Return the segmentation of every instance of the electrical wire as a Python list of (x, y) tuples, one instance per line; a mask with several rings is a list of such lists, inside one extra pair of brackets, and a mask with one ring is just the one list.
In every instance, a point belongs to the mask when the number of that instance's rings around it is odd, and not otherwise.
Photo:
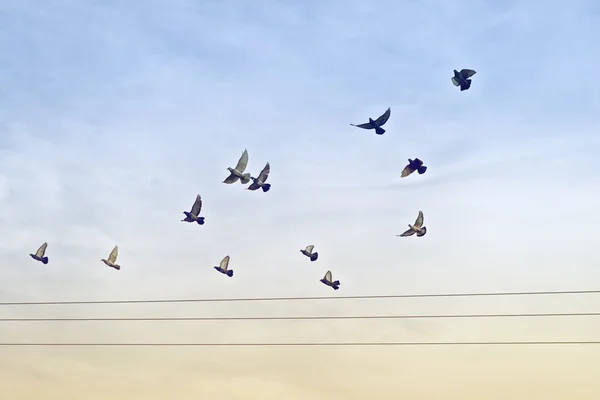
[(571, 290), (567, 291), (538, 291), (516, 292), (494, 292), (472, 293), (441, 293), (419, 294), (379, 295), (332, 296), (296, 297), (265, 297), (243, 298), (207, 298), (185, 299), (159, 299), (137, 300), (101, 300), (79, 301), (34, 301), (12, 302), (0, 302), (0, 306), (18, 306), (41, 305), (72, 305), (95, 304), (107, 304), (172, 303), (190, 303), (213, 302), (258, 302), (281, 301), (293, 301), (334, 300), (373, 299), (428, 298), (470, 297), (521, 296), (556, 295), (591, 294), (600, 294), (600, 290)]
[(350, 346), (354, 347), (363, 346), (380, 346), (384, 347), (399, 346), (501, 346), (515, 346), (544, 345), (548, 346), (561, 345), (600, 345), (600, 341), (509, 341), (505, 342), (497, 341), (492, 341), (488, 342), (308, 342), (268, 343), (264, 342), (252, 343), (0, 343), (0, 347), (35, 346), (45, 347), (64, 346), (68, 347), (79, 346), (83, 347), (102, 346), (107, 346), (154, 347), (290, 347), (325, 346), (329, 347), (338, 346)]

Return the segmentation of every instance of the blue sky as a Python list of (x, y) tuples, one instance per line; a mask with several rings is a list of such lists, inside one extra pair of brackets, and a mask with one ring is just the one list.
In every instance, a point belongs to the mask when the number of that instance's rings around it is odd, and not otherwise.
[[(339, 295), (432, 292), (589, 289), (600, 279), (596, 233), (600, 188), (599, 96), (598, 5), (591, 1), (499, 2), (467, 1), (145, 1), (3, 1), (0, 5), (0, 194), (0, 301), (129, 298), (289, 296), (334, 295), (319, 280), (329, 268), (342, 283)], [(577, 329), (532, 325), (529, 336), (516, 332), (502, 336), (470, 322), (402, 322), (407, 333), (400, 340), (536, 339), (550, 328), (561, 339), (592, 332), (592, 323)], [(545, 311), (589, 305), (586, 299), (567, 304), (561, 299), (503, 301), (405, 302), (406, 312), (509, 311), (546, 307)], [(270, 161), (272, 190), (267, 194), (221, 183), (246, 147), (249, 153), (249, 171), (255, 174)], [(375, 312), (370, 303), (291, 304), (279, 312)], [(393, 111), (383, 136), (349, 126), (380, 115), (389, 106)], [(352, 337), (341, 327), (335, 340), (396, 340), (389, 323), (376, 337), (359, 326)], [(204, 198), (205, 226), (179, 222), (198, 193)], [(449, 82), (454, 68), (477, 69), (470, 91), (461, 92)], [(396, 238), (416, 216), (423, 209), (428, 233), (425, 238)], [(429, 168), (425, 175), (399, 179), (406, 160), (418, 156)], [(99, 262), (118, 243), (121, 272), (109, 269)], [(235, 273), (231, 280), (211, 269), (228, 253)], [(49, 265), (35, 263), (27, 255), (47, 240)], [(321, 258), (312, 264), (297, 251), (313, 243)], [(327, 329), (316, 326), (302, 337), (326, 340)], [(65, 336), (68, 329), (57, 325), (46, 329)], [(280, 339), (265, 336), (267, 328), (256, 326), (256, 337)], [(30, 310), (6, 309), (3, 314), (34, 313)], [(159, 312), (154, 308), (132, 310), (133, 314)], [(13, 328), (12, 340), (30, 327)], [(36, 315), (66, 312), (39, 308)], [(383, 302), (376, 311), (400, 307)]]

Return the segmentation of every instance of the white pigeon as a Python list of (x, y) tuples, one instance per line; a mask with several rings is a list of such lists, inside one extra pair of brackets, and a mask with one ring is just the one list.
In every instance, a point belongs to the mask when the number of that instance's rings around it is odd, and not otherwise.
[(48, 257), (44, 256), (47, 248), (47, 243), (43, 243), (38, 249), (35, 254), (30, 254), (30, 256), (34, 259), (38, 261), (40, 261), (44, 264), (48, 264)]
[(411, 236), (416, 233), (417, 236), (420, 237), (424, 236), (427, 232), (427, 230), (425, 226), (423, 226), (424, 221), (424, 217), (422, 211), (419, 211), (418, 216), (414, 224), (415, 225), (408, 224), (409, 228), (408, 230), (401, 234), (396, 236), (402, 237), (406, 237)]
[(250, 173), (244, 173), (248, 163), (248, 153), (246, 148), (238, 161), (238, 162), (235, 168), (227, 167), (230, 174), (222, 183), (230, 184), (234, 183), (240, 180), (242, 184), (246, 184), (250, 182), (251, 177)]
[(113, 268), (117, 270), (120, 270), (120, 265), (116, 264), (116, 262), (118, 255), (118, 246), (115, 246), (111, 252), (108, 258), (108, 260), (106, 259), (101, 259), (101, 261), (105, 263), (108, 266)]
[(316, 261), (318, 258), (318, 252), (313, 252), (314, 246), (315, 245), (308, 245), (304, 250), (300, 250), (301, 253), (306, 256), (310, 258), (311, 261)]
[(215, 269), (223, 274), (228, 275), (226, 276), (232, 277), (233, 275), (233, 270), (229, 269), (228, 268), (230, 257), (229, 255), (228, 255), (224, 257), (219, 266), (215, 266), (214, 269)]
[(332, 281), (332, 276), (331, 271), (327, 271), (323, 279), (320, 280), (322, 283), (333, 288), (334, 290), (338, 290), (340, 285), (340, 280)]

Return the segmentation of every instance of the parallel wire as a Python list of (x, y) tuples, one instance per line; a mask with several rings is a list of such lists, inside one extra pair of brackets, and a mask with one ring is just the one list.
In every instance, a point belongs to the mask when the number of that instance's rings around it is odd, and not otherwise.
[(41, 305), (66, 305), (99, 304), (130, 304), (153, 303), (190, 303), (213, 302), (258, 302), (281, 301), (324, 300), (376, 299), (424, 298), (474, 297), (493, 296), (525, 296), (548, 295), (598, 294), (600, 294), (600, 290), (571, 290), (569, 291), (539, 291), (517, 292), (458, 293), (403, 294), (399, 295), (367, 295), (345, 296), (286, 297), (266, 297), (244, 298), (207, 298), (185, 299), (160, 299), (138, 300), (102, 300), (80, 301), (45, 301), (11, 302), (0, 302), (0, 306), (18, 306)]
[(531, 313), (509, 314), (457, 314), (435, 315), (359, 315), (337, 316), (273, 316), (269, 317), (265, 316), (251, 317), (100, 317), (96, 318), (92, 317), (72, 318), (0, 318), (0, 322), (81, 322), (104, 321), (262, 321), (293, 320), (372, 320), (399, 319), (433, 319), (456, 318), (515, 318), (558, 317), (569, 317), (600, 316), (600, 312), (587, 312), (583, 313)]
[(77, 346), (81, 347), (104, 346), (121, 347), (125, 346), (136, 347), (294, 347), (319, 346), (326, 347), (351, 346), (355, 347), (362, 346), (378, 346), (382, 347), (403, 346), (531, 346), (545, 345), (547, 346), (564, 345), (600, 345), (600, 341), (510, 341), (506, 342), (494, 341), (489, 342), (317, 342), (259, 343), (154, 343), (0, 343), (0, 347), (30, 347), (28, 346), (51, 347), (59, 346), (72, 347)]

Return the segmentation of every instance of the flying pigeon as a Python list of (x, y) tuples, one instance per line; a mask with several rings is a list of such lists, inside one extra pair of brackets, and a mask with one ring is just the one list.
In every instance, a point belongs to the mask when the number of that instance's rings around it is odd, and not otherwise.
[(213, 268), (220, 272), (227, 275), (227, 276), (232, 277), (234, 271), (228, 268), (230, 257), (229, 255), (228, 255), (224, 257), (219, 266), (216, 266)]
[(234, 183), (240, 180), (242, 184), (246, 184), (250, 182), (251, 177), (250, 173), (244, 173), (248, 163), (248, 153), (246, 148), (238, 161), (238, 162), (235, 168), (227, 167), (230, 174), (222, 183), (230, 184)]
[(301, 253), (306, 256), (310, 258), (311, 261), (316, 261), (318, 258), (318, 252), (313, 252), (314, 246), (315, 245), (308, 245), (304, 250), (300, 250)]
[(202, 203), (201, 196), (197, 195), (196, 199), (192, 207), (190, 212), (185, 211), (183, 212), (186, 217), (185, 219), (181, 220), (181, 222), (196, 222), (200, 225), (203, 225), (205, 222), (205, 218), (199, 216), (202, 207)]
[(459, 72), (454, 69), (454, 75), (451, 79), (454, 86), (460, 86), (460, 91), (468, 90), (471, 85), (471, 79), (467, 79), (476, 74), (476, 70), (467, 69), (463, 69)]
[(427, 233), (427, 229), (423, 226), (424, 218), (422, 211), (419, 211), (418, 216), (414, 224), (415, 225), (408, 224), (408, 225), (410, 229), (409, 229), (403, 233), (396, 236), (403, 237), (411, 236), (416, 233), (418, 237), (422, 237), (423, 236)]
[(369, 122), (357, 125), (353, 124), (349, 125), (357, 127), (364, 129), (375, 129), (375, 133), (382, 136), (386, 132), (385, 129), (381, 128), (388, 120), (391, 114), (391, 108), (388, 108), (382, 115), (375, 120), (369, 117)]
[(323, 279), (320, 280), (322, 283), (333, 288), (334, 290), (338, 290), (340, 285), (340, 281), (336, 280), (337, 281), (332, 281), (332, 276), (331, 271), (327, 271)]
[(117, 270), (120, 270), (120, 265), (116, 264), (116, 262), (118, 255), (118, 246), (115, 246), (111, 252), (108, 258), (108, 260), (104, 259), (100, 260), (105, 263), (108, 266), (113, 268)]
[(401, 174), (401, 177), (406, 177), (412, 174), (416, 170), (419, 174), (423, 174), (427, 171), (427, 167), (423, 165), (423, 161), (418, 158), (413, 159), (415, 160), (408, 159), (409, 164), (405, 166)]
[(262, 188), (263, 192), (269, 192), (271, 185), (267, 183), (265, 183), (267, 179), (270, 172), (270, 165), (267, 161), (267, 163), (260, 173), (258, 178), (251, 177), (253, 182), (247, 189), (253, 191)]
[(40, 261), (44, 264), (48, 264), (48, 257), (45, 256), (46, 249), (47, 247), (47, 243), (43, 243), (38, 249), (35, 254), (30, 254), (30, 256), (34, 259), (38, 261)]

